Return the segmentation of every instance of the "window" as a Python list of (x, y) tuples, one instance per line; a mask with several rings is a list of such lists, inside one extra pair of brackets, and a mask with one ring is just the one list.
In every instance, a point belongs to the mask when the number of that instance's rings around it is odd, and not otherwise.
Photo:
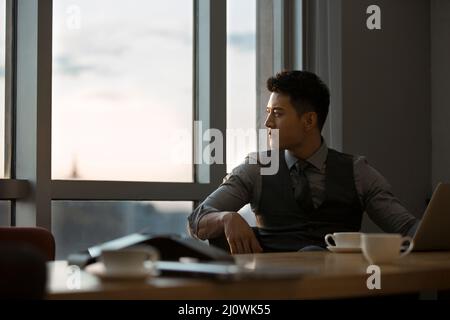
[[(129, 3), (117, 0), (59, 0), (55, 1), (11, 1), (12, 6), (6, 15), (16, 18), (17, 28), (11, 32), (17, 52), (11, 86), (17, 90), (13, 106), (15, 119), (12, 160), (13, 176), (40, 187), (43, 192), (34, 192), (31, 200), (26, 194), (27, 182), (22, 180), (11, 207), (13, 223), (42, 226), (53, 230), (57, 238), (58, 257), (125, 234), (149, 224), (156, 232), (185, 233), (186, 217), (192, 209), (192, 202), (202, 200), (216, 188), (228, 171), (242, 161), (247, 153), (256, 150), (256, 129), (260, 127), (267, 96), (259, 89), (276, 68), (289, 65), (283, 60), (290, 45), (283, 28), (292, 27), (290, 16), (284, 20), (285, 14), (294, 12), (285, 0), (212, 1), (208, 0), (134, 0)], [(227, 165), (193, 162), (209, 141), (194, 125), (194, 120), (203, 122), (203, 129), (232, 130), (227, 140)], [(179, 216), (168, 213), (158, 215), (172, 205), (181, 203), (185, 205)], [(168, 224), (162, 226), (155, 220), (138, 218), (147, 211)], [(10, 184), (16, 188), (17, 180)]]
[(4, 154), (5, 146), (5, 60), (6, 28), (6, 0), (0, 0), (0, 178), (4, 178), (4, 170), (5, 152)]
[(256, 151), (256, 0), (229, 0), (227, 3), (227, 134), (227, 172), (229, 172), (244, 160), (247, 153)]
[(69, 254), (80, 251), (97, 244), (136, 232), (145, 230), (147, 232), (157, 234), (175, 234), (186, 237), (186, 223), (188, 214), (193, 210), (192, 202), (167, 202), (155, 201), (151, 202), (129, 201), (95, 201), (91, 202), (81, 201), (52, 201), (52, 219), (53, 225), (52, 229), (57, 245), (56, 259), (66, 259)]
[[(231, 170), (244, 161), (245, 157), (248, 153), (257, 151), (256, 146), (256, 45), (256, 0), (229, 0), (227, 3), (227, 172), (231, 172)], [(239, 211), (247, 222), (251, 225), (255, 225), (255, 217), (251, 210), (250, 205), (246, 205)]]
[(53, 2), (53, 88), (52, 107), (53, 117), (52, 148), (52, 179), (193, 182), (192, 150), (193, 114), (193, 1), (185, 0), (133, 0), (132, 5), (119, 0), (59, 0)]

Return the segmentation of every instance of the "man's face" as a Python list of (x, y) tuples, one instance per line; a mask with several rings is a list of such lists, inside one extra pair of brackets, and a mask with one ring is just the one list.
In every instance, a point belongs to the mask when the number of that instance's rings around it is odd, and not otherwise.
[(269, 139), (272, 146), (272, 142), (271, 129), (279, 129), (279, 149), (291, 149), (300, 146), (311, 127), (308, 123), (308, 117), (311, 117), (311, 112), (304, 113), (300, 116), (291, 103), (289, 96), (282, 94), (273, 92), (270, 97), (266, 110), (267, 114), (265, 125), (269, 130)]

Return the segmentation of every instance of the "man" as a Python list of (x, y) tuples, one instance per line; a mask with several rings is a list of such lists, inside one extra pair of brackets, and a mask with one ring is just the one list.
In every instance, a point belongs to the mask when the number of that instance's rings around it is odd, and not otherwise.
[[(328, 88), (315, 74), (304, 71), (291, 71), (278, 74), (267, 81), (267, 87), (271, 94), (267, 107), (267, 118), (265, 123), (271, 139), (271, 130), (279, 129), (279, 169), (275, 175), (261, 175), (262, 163), (258, 162), (259, 154), (250, 154), (242, 165), (237, 167), (224, 180), (220, 187), (201, 203), (189, 217), (189, 226), (191, 234), (200, 239), (212, 239), (225, 236), (232, 253), (251, 253), (277, 251), (296, 251), (308, 248), (325, 248), (324, 237), (327, 233), (340, 232), (356, 232), (360, 230), (363, 211), (367, 212), (370, 218), (386, 232), (406, 234), (413, 233), (419, 222), (400, 203), (394, 196), (389, 185), (382, 175), (367, 163), (365, 158), (341, 153), (328, 148), (321, 134), (328, 113), (330, 97)], [(252, 229), (237, 211), (249, 202), (257, 219), (257, 228)]]

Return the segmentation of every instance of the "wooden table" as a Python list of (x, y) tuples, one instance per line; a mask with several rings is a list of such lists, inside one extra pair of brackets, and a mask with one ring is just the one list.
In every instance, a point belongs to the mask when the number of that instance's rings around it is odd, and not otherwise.
[(379, 295), (427, 292), (431, 291), (450, 290), (450, 252), (413, 253), (390, 265), (381, 265), (381, 289), (368, 290), (367, 280), (371, 274), (367, 273), (368, 263), (361, 254), (339, 254), (327, 252), (305, 252), (300, 253), (247, 254), (234, 256), (238, 265), (257, 270), (279, 270), (282, 276), (284, 270), (299, 269), (302, 273), (283, 279), (254, 279), (234, 281), (223, 281), (207, 279), (164, 277), (154, 277), (142, 282), (103, 282), (89, 273), (82, 271), (79, 278), (81, 279), (79, 288), (69, 288), (73, 283), (73, 274), (65, 261), (50, 262), (49, 264), (48, 299), (315, 299), (357, 297)]

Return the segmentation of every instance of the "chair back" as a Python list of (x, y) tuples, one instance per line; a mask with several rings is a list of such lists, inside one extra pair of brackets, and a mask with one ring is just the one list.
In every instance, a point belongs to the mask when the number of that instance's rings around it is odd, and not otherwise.
[(49, 261), (53, 261), (55, 258), (55, 241), (52, 233), (47, 230), (43, 228), (37, 227), (0, 227), (0, 244), (5, 245), (25, 245), (31, 247), (33, 247), (37, 250)]

